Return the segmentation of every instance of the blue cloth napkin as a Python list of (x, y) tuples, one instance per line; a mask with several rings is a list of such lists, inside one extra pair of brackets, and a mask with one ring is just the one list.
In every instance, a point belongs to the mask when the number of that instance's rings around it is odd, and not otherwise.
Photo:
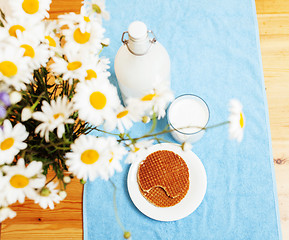
[[(192, 239), (237, 240), (241, 239), (272, 240), (281, 239), (280, 223), (272, 155), (267, 103), (264, 84), (255, 5), (254, 0), (187, 0), (177, 1), (151, 0), (123, 1), (108, 0), (107, 9), (111, 15), (110, 21), (105, 22), (106, 34), (111, 40), (111, 46), (102, 53), (111, 59), (111, 80), (115, 81), (113, 63), (115, 54), (121, 45), (121, 35), (132, 21), (137, 20), (145, 22), (168, 51), (171, 59), (171, 83), (176, 96), (186, 93), (191, 93), (201, 96), (209, 106), (211, 115), (209, 125), (228, 120), (228, 103), (230, 99), (237, 98), (243, 103), (246, 120), (246, 127), (243, 142), (239, 143), (228, 140), (228, 126), (210, 129), (200, 141), (194, 145), (193, 150), (202, 161), (206, 169), (208, 184), (205, 198), (196, 211), (182, 220), (171, 222), (159, 222), (146, 217), (134, 206), (128, 194), (126, 181), (129, 166), (125, 165), (122, 173), (115, 174), (112, 179), (117, 186), (117, 203), (120, 217), (125, 226), (131, 233), (134, 240), (188, 240)], [(83, 202), (84, 240), (111, 240), (122, 239), (122, 231), (116, 222), (113, 207), (113, 189), (109, 181), (96, 180), (85, 185)], [(140, 124), (132, 130), (133, 135), (137, 136), (145, 131)], [(163, 119), (159, 124), (159, 129), (167, 123)], [(173, 141), (169, 135), (165, 138)]]

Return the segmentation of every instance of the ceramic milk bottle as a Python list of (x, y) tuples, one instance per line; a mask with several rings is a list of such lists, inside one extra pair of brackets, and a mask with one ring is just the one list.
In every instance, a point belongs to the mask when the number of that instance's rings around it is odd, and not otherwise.
[[(146, 25), (142, 22), (136, 21), (129, 24), (128, 31), (123, 33), (122, 38), (123, 45), (119, 49), (115, 58), (114, 66), (116, 75), (123, 98), (125, 100), (129, 97), (142, 97), (155, 86), (159, 84), (166, 84), (170, 85), (170, 61), (169, 56), (166, 50), (156, 39), (152, 31), (148, 31)], [(126, 34), (128, 34), (128, 40), (124, 39)], [(153, 38), (149, 38), (151, 34)]]

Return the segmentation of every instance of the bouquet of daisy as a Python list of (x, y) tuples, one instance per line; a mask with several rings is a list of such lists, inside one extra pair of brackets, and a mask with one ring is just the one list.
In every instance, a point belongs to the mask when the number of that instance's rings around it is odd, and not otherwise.
[[(166, 107), (173, 98), (173, 94), (169, 88), (164, 86), (157, 86), (140, 99), (128, 99), (126, 107), (122, 105), (115, 86), (109, 82), (109, 59), (100, 56), (103, 49), (109, 45), (109, 39), (105, 38), (102, 23), (103, 19), (108, 19), (109, 15), (105, 8), (104, 0), (84, 1), (80, 14), (71, 13), (59, 16), (56, 21), (43, 20), (49, 17), (48, 11), (52, 0), (26, 0), (10, 1), (0, 0), (0, 164), (0, 222), (8, 218), (13, 218), (17, 214), (8, 206), (16, 202), (24, 203), (25, 198), (32, 199), (43, 208), (54, 208), (54, 204), (58, 203), (66, 197), (65, 189), (72, 177), (77, 177), (84, 183), (88, 179), (92, 181), (98, 177), (108, 180), (116, 171), (120, 172), (122, 168), (120, 161), (125, 158), (126, 163), (131, 163), (156, 141), (162, 141), (158, 136), (170, 131), (167, 127), (159, 133), (153, 133), (157, 120), (165, 116)], [(233, 101), (230, 121), (231, 137), (241, 140), (244, 123), (242, 107), (238, 101)], [(143, 136), (133, 137), (128, 132), (135, 122), (152, 123), (152, 130)], [(48, 179), (47, 172), (53, 172), (52, 178)], [(185, 143), (181, 145), (184, 149), (189, 146)]]

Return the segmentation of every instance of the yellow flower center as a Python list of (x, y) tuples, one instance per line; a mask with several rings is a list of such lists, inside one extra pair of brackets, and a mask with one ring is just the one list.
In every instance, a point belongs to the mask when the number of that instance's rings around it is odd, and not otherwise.
[(77, 28), (74, 32), (73, 36), (75, 41), (80, 44), (84, 44), (88, 42), (90, 38), (90, 33), (86, 32), (82, 33), (80, 29), (81, 28)]
[(58, 114), (54, 114), (53, 116), (55, 120), (59, 118), (60, 116), (64, 118), (64, 114), (62, 113), (56, 113)]
[(14, 144), (14, 138), (6, 138), (5, 140), (1, 142), (0, 147), (0, 149), (4, 151), (10, 149)]
[(69, 71), (73, 71), (76, 70), (82, 66), (82, 63), (79, 61), (76, 61), (68, 63), (67, 68)]
[(45, 39), (47, 39), (49, 43), (49, 46), (54, 47), (56, 47), (56, 42), (53, 38), (49, 36), (45, 36)]
[(109, 159), (109, 163), (111, 163), (112, 162), (114, 157), (114, 153), (112, 151), (111, 153), (112, 157)]
[(242, 112), (240, 114), (240, 127), (243, 128), (244, 126), (244, 118)]
[(92, 4), (92, 8), (96, 13), (100, 14), (101, 12), (101, 8), (96, 4)]
[(88, 16), (84, 16), (84, 21), (86, 22), (90, 22), (90, 18)]
[(128, 110), (125, 110), (117, 114), (117, 118), (120, 118), (118, 119), (122, 118), (128, 114)]
[(95, 150), (90, 149), (85, 151), (81, 154), (81, 161), (85, 164), (92, 164), (96, 162), (99, 158), (99, 153)]
[(137, 152), (141, 149), (137, 147), (136, 146), (132, 152), (136, 153)]
[(17, 74), (17, 67), (13, 62), (9, 61), (4, 61), (0, 63), (0, 71), (4, 76), (8, 77), (12, 77)]
[(144, 96), (141, 100), (144, 101), (151, 101), (156, 95), (156, 93), (152, 94), (149, 94)]
[(39, 1), (37, 0), (24, 0), (22, 4), (22, 7), (24, 11), (28, 14), (34, 14), (38, 12), (39, 8)]
[(13, 186), (15, 188), (22, 188), (26, 187), (29, 183), (29, 179), (26, 177), (22, 175), (18, 174), (14, 175), (12, 178), (11, 176), (10, 182), (11, 186)]
[(22, 56), (26, 56), (29, 57), (34, 58), (35, 54), (35, 52), (33, 48), (29, 45), (25, 44), (21, 45), (21, 47), (25, 49), (24, 55)]
[(22, 31), (21, 32), (25, 31), (25, 28), (23, 26), (19, 25), (14, 25), (10, 27), (9, 32), (10, 36), (17, 37), (16, 32), (18, 30)]
[(90, 102), (93, 107), (98, 110), (100, 110), (104, 108), (106, 104), (107, 100), (105, 95), (102, 93), (98, 91), (94, 92), (90, 95)]
[(91, 80), (93, 78), (97, 78), (97, 75), (95, 71), (91, 69), (90, 69), (86, 71), (87, 73), (87, 77), (86, 75), (85, 80)]

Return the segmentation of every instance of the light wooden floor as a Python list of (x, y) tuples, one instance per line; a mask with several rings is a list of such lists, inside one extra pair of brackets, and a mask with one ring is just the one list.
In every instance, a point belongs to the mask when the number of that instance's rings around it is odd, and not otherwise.
[[(256, 0), (256, 4), (258, 16), (265, 81), (267, 91), (273, 147), (277, 184), (283, 239), (289, 240), (289, 0)], [(30, 201), (26, 201), (24, 205), (17, 204), (12, 208), (17, 211), (17, 217), (12, 220), (5, 221), (2, 225), (1, 240), (50, 240), (71, 239), (78, 240), (82, 239), (82, 187), (76, 180), (68, 187), (68, 196), (66, 200), (60, 204), (53, 210), (43, 210), (39, 207)], [(79, 11), (80, 0), (53, 0), (51, 16), (55, 17), (62, 12)]]

